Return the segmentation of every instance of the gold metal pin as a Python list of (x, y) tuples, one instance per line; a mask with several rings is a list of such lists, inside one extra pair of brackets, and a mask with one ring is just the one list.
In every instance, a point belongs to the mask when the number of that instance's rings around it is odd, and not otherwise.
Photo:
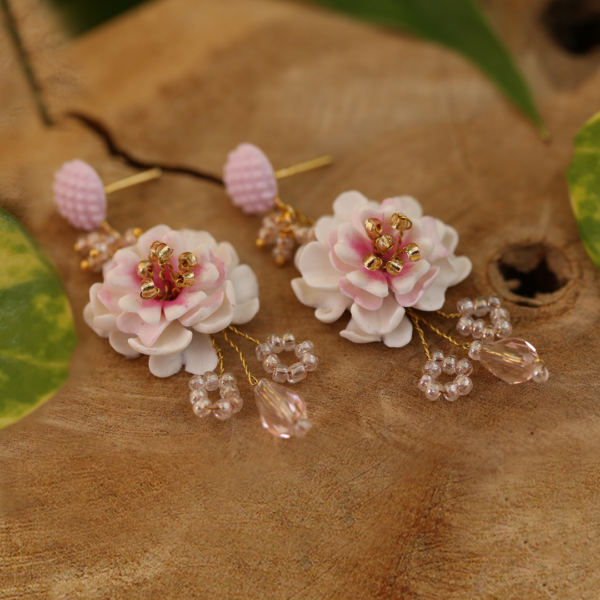
[(319, 168), (330, 164), (334, 161), (331, 155), (324, 155), (313, 159), (275, 171), (274, 175), (276, 179), (281, 179), (300, 173)]
[(108, 195), (117, 191), (159, 178), (162, 176), (163, 172), (161, 168), (154, 168), (147, 170), (125, 178), (110, 184), (104, 186), (104, 192)]

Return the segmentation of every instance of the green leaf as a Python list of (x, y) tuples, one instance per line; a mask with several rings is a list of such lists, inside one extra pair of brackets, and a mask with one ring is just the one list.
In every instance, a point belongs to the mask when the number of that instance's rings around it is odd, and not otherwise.
[(319, 3), (366, 20), (385, 25), (402, 28), (422, 37), (446, 46), (460, 53), (477, 65), (517, 107), (531, 119), (542, 136), (547, 136), (547, 131), (541, 119), (528, 86), (508, 51), (493, 30), (473, 0), (313, 0)]
[(17, 219), (0, 209), (0, 255), (2, 259), (2, 268), (0, 272), (0, 428), (6, 427), (29, 413), (52, 396), (68, 377), (68, 362), (76, 343), (72, 313), (58, 274), (53, 264), (42, 248), (33, 240)]
[(567, 172), (567, 179), (569, 187), (572, 209), (577, 222), (582, 240), (589, 255), (597, 267), (600, 268), (600, 113), (598, 113), (581, 128), (575, 137), (575, 152)]

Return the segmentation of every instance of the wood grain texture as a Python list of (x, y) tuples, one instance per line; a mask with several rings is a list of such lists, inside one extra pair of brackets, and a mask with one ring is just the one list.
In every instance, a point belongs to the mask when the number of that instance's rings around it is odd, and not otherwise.
[[(0, 147), (0, 202), (20, 216), (56, 259), (75, 311), (80, 344), (73, 361), (73, 378), (55, 398), (24, 420), (0, 433), (0, 598), (126, 598), (331, 599), (596, 598), (600, 587), (600, 427), (598, 350), (600, 278), (581, 245), (569, 206), (564, 174), (576, 128), (600, 106), (600, 74), (590, 60), (588, 74), (567, 85), (543, 58), (544, 44), (523, 47), (528, 31), (512, 35), (553, 137), (547, 145), (471, 66), (444, 50), (300, 4), (262, 0), (169, 0), (151, 3), (64, 47), (54, 58), (63, 71), (47, 89), (58, 125), (49, 131), (23, 123), (23, 132)], [(429, 403), (414, 387), (424, 358), (418, 342), (399, 350), (350, 343), (337, 336), (347, 320), (325, 326), (296, 300), (289, 286), (294, 267), (278, 270), (253, 244), (258, 222), (235, 211), (219, 186), (194, 175), (170, 172), (159, 182), (122, 192), (109, 207), (110, 222), (119, 228), (165, 224), (209, 229), (219, 239), (230, 239), (260, 277), (262, 311), (244, 330), (260, 337), (290, 329), (315, 342), (323, 365), (298, 388), (307, 400), (314, 428), (302, 441), (274, 440), (261, 429), (248, 385), (241, 388), (248, 400), (241, 414), (224, 423), (193, 418), (186, 396), (186, 375), (160, 380), (150, 376), (145, 359), (126, 361), (84, 325), (81, 315), (93, 277), (79, 272), (71, 247), (76, 235), (53, 211), (50, 189), (52, 174), (64, 160), (78, 156), (92, 163), (107, 183), (133, 169), (109, 150), (104, 139), (72, 114), (97, 122), (131, 160), (218, 174), (228, 150), (247, 140), (264, 148), (277, 167), (330, 151), (337, 158), (333, 167), (282, 182), (282, 198), (315, 217), (328, 213), (337, 193), (354, 188), (376, 199), (407, 192), (419, 197), (426, 211), (454, 225), (461, 235), (460, 252), (473, 258), (473, 276), (448, 294), (448, 306), (464, 295), (504, 293), (518, 334), (532, 341), (547, 359), (553, 376), (547, 386), (508, 386), (478, 369), (473, 394), (458, 403)], [(535, 307), (511, 292), (495, 267), (497, 258), (524, 242), (546, 244), (557, 252), (564, 286)], [(495, 18), (511, 24), (518, 2), (491, 6)], [(13, 106), (30, 106), (22, 89), (15, 88)], [(538, 23), (529, 13), (516, 21), (532, 31)], [(234, 356), (226, 351), (226, 361), (237, 369)]]

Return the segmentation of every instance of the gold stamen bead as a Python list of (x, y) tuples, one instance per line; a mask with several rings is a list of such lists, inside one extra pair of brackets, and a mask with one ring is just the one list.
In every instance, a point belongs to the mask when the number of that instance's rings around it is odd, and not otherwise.
[(414, 243), (409, 243), (402, 251), (402, 253), (407, 255), (411, 262), (416, 262), (420, 260), (420, 251), (418, 245)]
[(402, 270), (404, 265), (403, 261), (399, 257), (395, 257), (390, 260), (386, 263), (385, 268), (388, 273), (393, 276), (398, 275)]
[(142, 299), (153, 299), (157, 297), (160, 293), (160, 288), (157, 287), (152, 279), (144, 279), (141, 283), (141, 290), (140, 295)]
[(194, 254), (190, 252), (183, 252), (179, 257), (179, 266), (180, 270), (186, 271), (190, 271), (196, 268), (198, 264), (197, 260)]
[(178, 272), (175, 281), (175, 285), (179, 288), (187, 288), (193, 286), (195, 283), (195, 276), (193, 272)]
[(374, 240), (378, 238), (381, 235), (383, 226), (382, 222), (376, 218), (370, 218), (365, 221), (365, 228), (369, 237)]
[(157, 255), (159, 264), (163, 265), (170, 261), (174, 253), (173, 249), (165, 245), (163, 245), (159, 250), (158, 248)]
[(138, 263), (137, 273), (140, 278), (148, 278), (152, 275), (153, 269), (153, 263), (149, 261), (145, 260)]
[(385, 234), (387, 235), (383, 235), (376, 240), (374, 244), (376, 251), (382, 254), (384, 254), (390, 250), (395, 244), (395, 240), (393, 236), (389, 234)]
[(412, 228), (412, 221), (402, 213), (396, 213), (391, 216), (390, 220), (390, 224), (394, 229), (402, 231)]
[(376, 271), (380, 269), (383, 263), (381, 258), (372, 254), (367, 254), (363, 259), (363, 264), (368, 270), (372, 271)]

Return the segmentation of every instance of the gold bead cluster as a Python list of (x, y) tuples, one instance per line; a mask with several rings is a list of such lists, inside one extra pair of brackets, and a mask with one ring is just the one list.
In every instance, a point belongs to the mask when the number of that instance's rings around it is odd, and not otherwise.
[(412, 228), (412, 220), (400, 213), (394, 213), (390, 219), (390, 225), (399, 232), (396, 249), (392, 257), (384, 263), (382, 256), (389, 252), (397, 242), (391, 234), (383, 234), (383, 222), (375, 217), (365, 220), (365, 229), (369, 237), (373, 242), (373, 252), (365, 255), (363, 259), (363, 265), (370, 271), (384, 270), (392, 276), (398, 275), (404, 267), (404, 262), (400, 256), (404, 255), (412, 262), (420, 261), (420, 251), (418, 245), (414, 243), (410, 243), (401, 248), (403, 233)]
[[(194, 269), (199, 265), (194, 254), (190, 252), (184, 252), (178, 258), (179, 269), (175, 274), (170, 263), (174, 253), (173, 249), (160, 241), (154, 241), (150, 248), (148, 259), (140, 262), (137, 269), (138, 276), (142, 279), (140, 295), (142, 299), (158, 299), (162, 301), (174, 300), (182, 289), (193, 286), (195, 281)], [(158, 267), (158, 275), (164, 283), (164, 292), (155, 283), (153, 277)]]

